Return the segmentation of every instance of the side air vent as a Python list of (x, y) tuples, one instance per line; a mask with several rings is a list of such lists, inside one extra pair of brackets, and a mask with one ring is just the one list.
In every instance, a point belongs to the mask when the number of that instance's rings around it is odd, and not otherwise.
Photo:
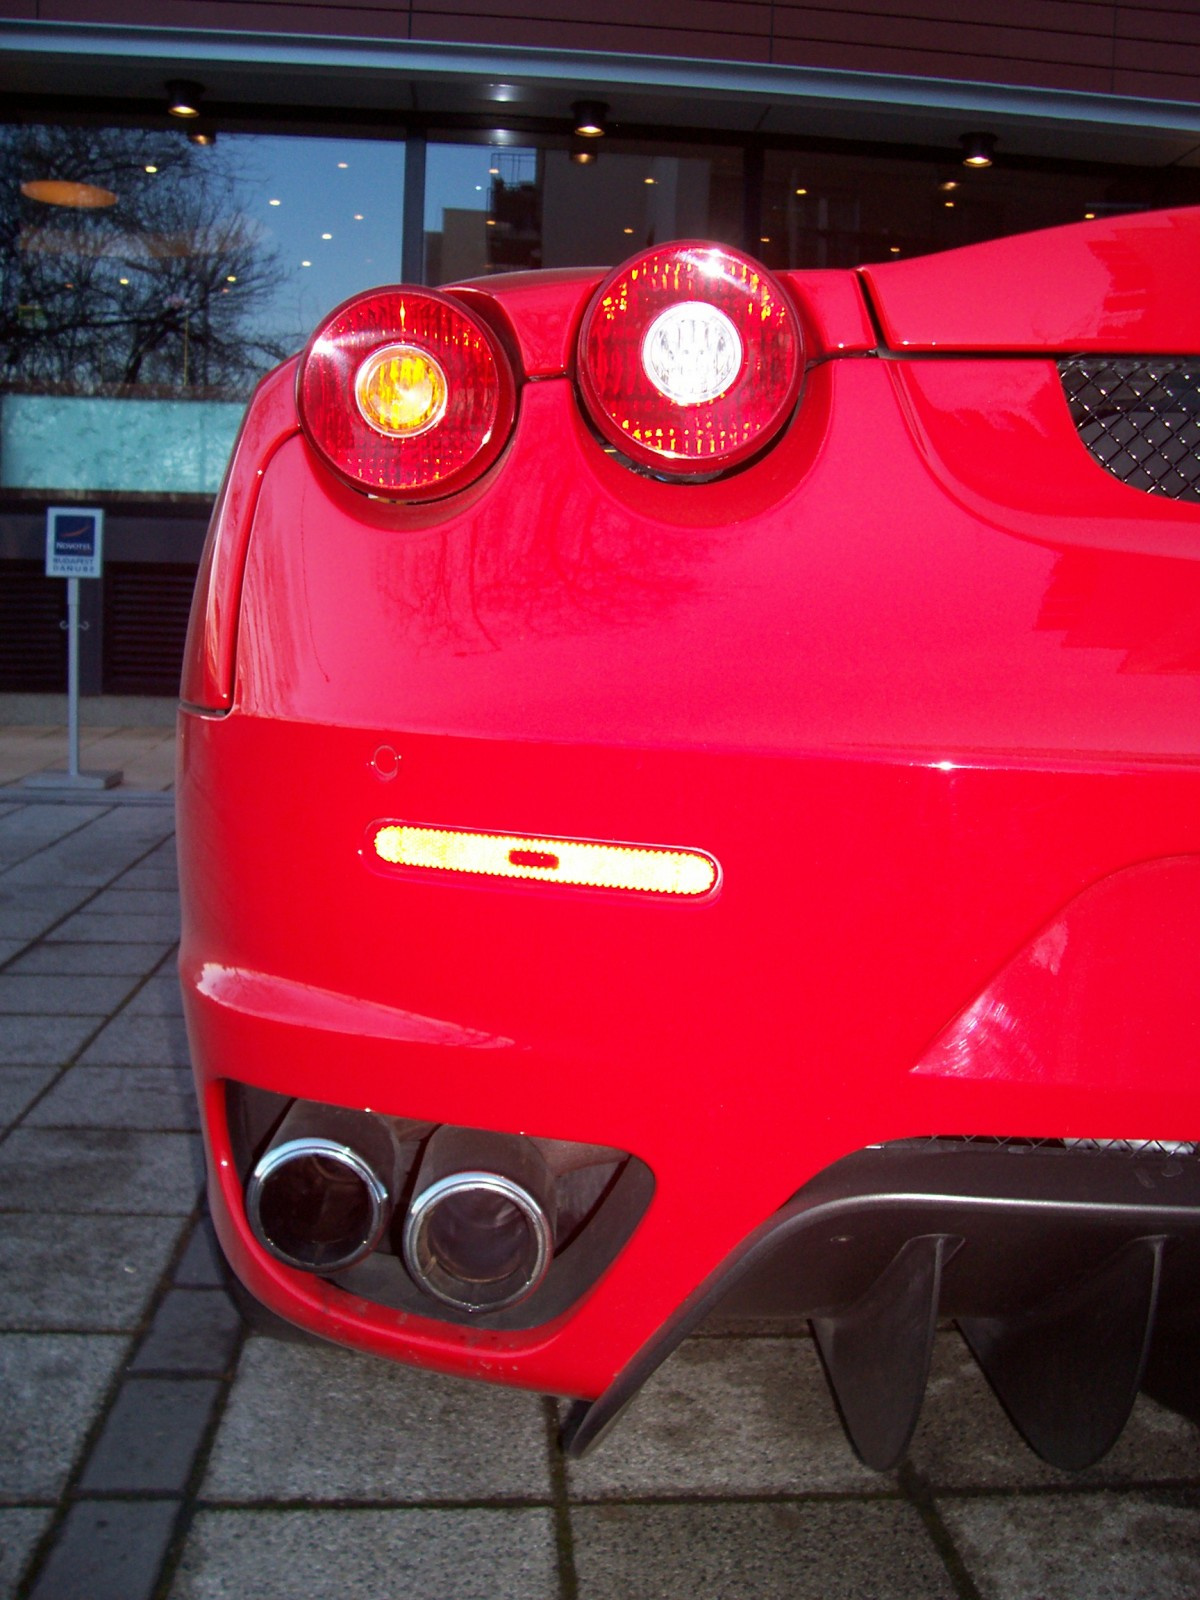
[(1200, 501), (1200, 358), (1075, 358), (1058, 361), (1058, 368), (1076, 430), (1095, 460), (1122, 482), (1132, 487), (1178, 500)]

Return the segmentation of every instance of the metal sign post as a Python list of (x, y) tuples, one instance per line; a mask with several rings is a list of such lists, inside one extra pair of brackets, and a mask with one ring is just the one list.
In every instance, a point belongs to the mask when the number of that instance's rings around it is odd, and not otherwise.
[(99, 508), (51, 507), (47, 510), (46, 541), (46, 575), (67, 579), (68, 687), (68, 771), (44, 771), (25, 778), (26, 787), (101, 790), (116, 786), (123, 777), (122, 771), (82, 771), (80, 765), (79, 691), (79, 634), (88, 625), (79, 619), (80, 579), (98, 579), (102, 574), (103, 510)]

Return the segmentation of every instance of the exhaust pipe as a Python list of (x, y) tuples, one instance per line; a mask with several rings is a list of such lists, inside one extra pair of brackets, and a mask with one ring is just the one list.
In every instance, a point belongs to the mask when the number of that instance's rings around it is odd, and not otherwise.
[(553, 1257), (555, 1216), (554, 1184), (542, 1155), (532, 1141), (519, 1136), (502, 1136), (445, 1126), (431, 1135), (423, 1156), (403, 1234), (403, 1258), (412, 1277), (427, 1294), (461, 1312), (496, 1312), (529, 1298), (543, 1281)]
[(294, 1101), (252, 1172), (246, 1191), (246, 1213), (254, 1235), (269, 1253), (289, 1266), (320, 1274), (334, 1273), (357, 1263), (377, 1247), (389, 1223), (397, 1185), (398, 1147), (392, 1127), (371, 1113)]

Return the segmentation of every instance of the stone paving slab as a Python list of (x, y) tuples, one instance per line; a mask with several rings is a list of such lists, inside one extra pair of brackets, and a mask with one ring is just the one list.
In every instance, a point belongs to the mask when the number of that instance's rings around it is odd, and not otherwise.
[(940, 1510), (975, 1576), (982, 1600), (1167, 1600), (1195, 1600), (1200, 1591), (1200, 1500), (1179, 1495), (1111, 1492), (1100, 1494), (1064, 1494), (1032, 1498), (996, 1497), (941, 1503)]
[(38, 937), (90, 898), (94, 891), (84, 886), (16, 885), (7, 877), (0, 879), (0, 937), (29, 941)]
[(104, 1027), (80, 1058), (82, 1065), (186, 1067), (191, 1063), (185, 1026), (181, 1016), (139, 1015), (123, 1011)]
[(51, 1520), (53, 1513), (49, 1508), (25, 1508), (7, 1507), (0, 1509), (0, 1595), (8, 1596), (15, 1592), (19, 1578)]
[(136, 1329), (180, 1238), (180, 1219), (160, 1216), (64, 1215), (39, 1211), (7, 1215), (0, 1225), (0, 1327), (13, 1329), (116, 1331)]
[(179, 1512), (179, 1502), (174, 1499), (125, 1503), (119, 1501), (86, 1499), (71, 1506), (53, 1550), (32, 1591), (30, 1600), (151, 1600)]
[(56, 1501), (128, 1347), (128, 1339), (117, 1335), (39, 1334), (0, 1334), (0, 1392), (5, 1398), (0, 1410), (0, 1501)]
[(30, 1067), (15, 1065), (0, 1065), (0, 1128), (6, 1127), (20, 1117), (33, 1103), (55, 1076), (57, 1070), (54, 1066)]
[(135, 986), (136, 980), (127, 975), (79, 975), (23, 973), (14, 971), (0, 975), (0, 1014), (65, 1015), (103, 1015), (119, 1007)]
[(134, 1373), (163, 1371), (200, 1376), (219, 1376), (227, 1370), (237, 1347), (241, 1332), (241, 1319), (224, 1288), (172, 1288), (158, 1306), (152, 1326), (140, 1346), (128, 1370)]
[(82, 910), (66, 918), (47, 936), (53, 942), (104, 942), (113, 941), (154, 943), (170, 940), (178, 936), (178, 917), (168, 913), (122, 914)]
[(580, 1600), (661, 1600), (665, 1597), (703, 1596), (705, 1600), (882, 1600), (955, 1600), (956, 1593), (916, 1511), (906, 1503), (830, 1501), (747, 1503), (711, 1502), (698, 1505), (619, 1505), (572, 1508), (571, 1517)]
[(20, 1127), (10, 1134), (0, 1150), (0, 1210), (39, 1212), (190, 1214), (204, 1175), (199, 1142), (194, 1136), (177, 1133), (150, 1133), (108, 1129), (39, 1130)]
[(183, 1015), (182, 993), (178, 976), (173, 967), (169, 972), (151, 977), (132, 995), (125, 1008), (125, 1015), (146, 1015), (160, 1017), (177, 1017)]
[(101, 944), (61, 942), (35, 945), (19, 954), (7, 969), (7, 973), (105, 975), (140, 977), (153, 972), (175, 947), (176, 938), (155, 943), (114, 942)]
[(26, 1119), (26, 1126), (63, 1128), (108, 1127), (164, 1131), (193, 1131), (199, 1128), (199, 1115), (191, 1073), (187, 1069), (153, 1066), (100, 1067), (87, 1064), (68, 1069)]
[(105, 813), (102, 805), (51, 804), (40, 803), (25, 805), (0, 818), (0, 870), (14, 866), (67, 835), (77, 832)]
[[(549, 1498), (545, 1405), (536, 1395), (416, 1371), (332, 1346), (291, 1344), (253, 1337), (244, 1350), (202, 1491), (206, 1498), (222, 1500), (382, 1500)], [(304, 1445), (297, 1448), (297, 1419), (303, 1417)]]
[(169, 1600), (340, 1600), (347, 1596), (412, 1600), (556, 1600), (559, 1590), (556, 1575), (555, 1529), (549, 1512), (538, 1509), (362, 1509), (335, 1511), (315, 1509), (271, 1512), (202, 1510), (192, 1528)]
[(7, 1016), (0, 1027), (0, 1065), (64, 1065), (74, 1057), (86, 1041), (104, 1025), (105, 1019), (102, 1014), (88, 1016)]
[(187, 1485), (200, 1444), (219, 1396), (219, 1383), (207, 1378), (141, 1377), (125, 1383), (108, 1413), (80, 1480), (81, 1491), (102, 1494), (149, 1492), (181, 1495)]
[(877, 1494), (892, 1481), (865, 1468), (850, 1450), (822, 1376), (816, 1351), (811, 1339), (704, 1339), (690, 1340), (656, 1373), (622, 1419), (612, 1448), (600, 1448), (582, 1461), (568, 1464), (570, 1492), (585, 1498), (652, 1495), (751, 1494), (858, 1490)]

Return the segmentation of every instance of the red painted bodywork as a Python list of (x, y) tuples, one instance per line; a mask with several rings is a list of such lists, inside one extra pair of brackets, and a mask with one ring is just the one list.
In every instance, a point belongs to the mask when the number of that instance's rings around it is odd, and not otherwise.
[[(596, 1396), (702, 1279), (817, 1171), (864, 1145), (922, 1134), (1194, 1140), (1200, 1128), (1194, 965), (1200, 921), (1200, 508), (1126, 488), (1094, 463), (1076, 436), (1053, 362), (1055, 352), (1200, 349), (1194, 286), (1200, 211), (1074, 227), (854, 274), (786, 274), (815, 354), (794, 423), (758, 462), (703, 485), (652, 482), (603, 450), (583, 421), (569, 369), (573, 333), (597, 275), (493, 280), (466, 293), (501, 303), (528, 371), (509, 448), (481, 482), (450, 499), (410, 508), (368, 499), (325, 473), (295, 425), (291, 367), (268, 379), (253, 403), (210, 534), (185, 671), (178, 798), (185, 918), (181, 961), (221, 1242), (259, 1298), (314, 1331), (397, 1359), (562, 1393)], [(629, 1244), (583, 1301), (548, 1325), (520, 1332), (480, 1331), (377, 1307), (266, 1257), (249, 1235), (231, 1166), (222, 1089), (224, 1079), (401, 1116), (620, 1147), (654, 1172), (655, 1197)], [(368, 824), (383, 816), (448, 827), (695, 847), (721, 863), (720, 892), (691, 905), (540, 883), (439, 880), (371, 871), (360, 853)], [(946, 356), (906, 361), (904, 346)]]

